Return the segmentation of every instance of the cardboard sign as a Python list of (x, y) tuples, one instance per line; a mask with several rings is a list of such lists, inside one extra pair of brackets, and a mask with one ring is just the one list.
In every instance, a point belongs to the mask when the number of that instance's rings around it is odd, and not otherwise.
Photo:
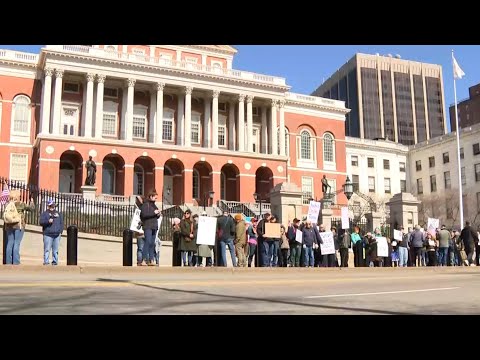
[(335, 254), (335, 249), (333, 233), (331, 232), (321, 232), (320, 235), (323, 242), (323, 244), (320, 244), (321, 253), (322, 255)]
[(377, 257), (388, 257), (388, 246), (387, 239), (384, 237), (376, 237), (377, 247)]
[(136, 210), (135, 208), (134, 214), (131, 221), (130, 230), (138, 233), (143, 234), (144, 232), (142, 228), (140, 216), (141, 210), (137, 208)]
[(281, 234), (280, 229), (280, 223), (265, 223), (265, 232), (264, 237), (269, 238), (280, 238)]
[(201, 216), (198, 219), (197, 241), (196, 239), (197, 245), (215, 245), (216, 232), (217, 226), (217, 218), (213, 217)]
[(307, 218), (309, 220), (313, 223), (311, 224), (317, 224), (319, 215), (320, 214), (321, 204), (320, 202), (310, 201), (308, 213)]

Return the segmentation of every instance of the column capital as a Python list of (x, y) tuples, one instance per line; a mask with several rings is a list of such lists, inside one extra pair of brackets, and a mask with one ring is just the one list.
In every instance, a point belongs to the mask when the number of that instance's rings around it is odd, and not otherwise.
[(218, 90), (213, 90), (212, 95), (214, 99), (217, 98), (217, 100), (220, 94), (220, 91)]
[(247, 101), (247, 105), (248, 104), (253, 102), (254, 96), (250, 95), (247, 95), (246, 97)]
[(62, 78), (64, 73), (64, 70), (62, 69), (55, 69), (55, 77), (58, 78)]
[(101, 74), (97, 74), (97, 82), (100, 83), (104, 83), (106, 78), (106, 75)]
[(278, 103), (278, 105), (280, 108), (284, 108), (286, 101), (284, 100), (280, 100)]
[(86, 76), (87, 81), (89, 82), (93, 82), (95, 78), (95, 74), (91, 73), (87, 73)]
[(136, 79), (132, 78), (128, 78), (126, 82), (128, 87), (134, 87), (136, 82)]
[(155, 84), (156, 90), (159, 91), (163, 91), (165, 87), (165, 83), (161, 82), (159, 82)]
[(185, 94), (187, 95), (191, 95), (193, 90), (193, 87), (192, 86), (189, 86), (185, 87)]
[(51, 77), (53, 75), (54, 69), (49, 67), (47, 67), (44, 69), (45, 75), (45, 76), (49, 76)]
[(277, 107), (278, 100), (272, 99), (271, 102), (271, 107)]
[(238, 101), (240, 102), (244, 102), (246, 95), (244, 94), (239, 94), (238, 97)]

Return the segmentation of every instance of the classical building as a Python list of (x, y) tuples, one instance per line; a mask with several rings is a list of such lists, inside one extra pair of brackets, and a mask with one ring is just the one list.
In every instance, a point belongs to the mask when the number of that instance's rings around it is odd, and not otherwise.
[(347, 107), (352, 110), (347, 116), (345, 127), (346, 136), (368, 139), (375, 139), (382, 138), (406, 145), (412, 145), (445, 134), (447, 130), (445, 112), (442, 66), (405, 60), (399, 57), (362, 54), (358, 53), (315, 90), (312, 95), (345, 101)]
[(290, 181), (302, 188), (306, 206), (310, 197), (321, 197), (321, 176), (326, 175), (340, 203), (347, 203), (341, 189), (345, 179), (345, 116), (349, 111), (341, 101), (291, 93), (285, 79), (277, 77), (235, 70), (232, 66), (236, 48), (222, 45), (46, 45), (38, 55), (0, 49), (0, 115), (1, 175), (16, 180), (37, 184), (40, 188), (67, 193), (80, 193), (86, 174), (84, 163), (90, 155), (97, 164), (96, 185), (98, 195), (120, 200), (134, 194), (143, 194), (154, 188), (164, 193), (164, 201), (168, 204), (204, 205), (209, 191), (214, 191), (213, 204), (223, 201), (254, 202), (252, 194), (256, 191), (267, 203), (270, 190), (278, 183)]
[[(410, 174), (410, 191), (422, 201), (421, 213), (425, 219), (429, 217), (440, 218), (442, 223), (450, 225), (454, 223), (458, 225), (459, 219), (458, 211), (459, 207), (459, 200), (458, 191), (459, 187), (456, 132), (445, 135), (409, 147), (408, 165)], [(480, 123), (460, 130), (461, 183), (462, 181), (464, 220), (469, 220), (473, 223), (480, 224)]]
[[(480, 83), (469, 88), (469, 98), (462, 100), (458, 104), (458, 115), (459, 127), (462, 129), (476, 124), (480, 124)], [(455, 112), (455, 106), (454, 104), (449, 107), (450, 119), (450, 125), (451, 131), (456, 131)]]

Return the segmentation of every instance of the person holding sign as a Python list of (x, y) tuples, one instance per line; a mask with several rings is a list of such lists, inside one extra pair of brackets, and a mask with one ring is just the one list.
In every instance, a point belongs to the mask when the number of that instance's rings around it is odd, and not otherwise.
[[(294, 218), (292, 224), (288, 228), (287, 233), (287, 237), (289, 241), (290, 249), (290, 263), (292, 267), (300, 267), (300, 263), (302, 247), (302, 231), (299, 229), (300, 221), (298, 218)], [(298, 236), (297, 234), (298, 231)]]
[(305, 267), (314, 267), (314, 260), (313, 247), (315, 243), (318, 247), (323, 242), (320, 237), (320, 235), (316, 227), (313, 227), (311, 221), (308, 219), (302, 233), (302, 237), (304, 253), (304, 261)]
[(437, 260), (436, 251), (438, 246), (437, 242), (434, 238), (430, 232), (427, 232), (425, 243), (426, 247), (426, 250), (428, 258), (428, 266), (436, 266), (437, 264)]
[(144, 258), (148, 266), (154, 266), (155, 254), (154, 255), (155, 245), (155, 240), (158, 228), (158, 219), (161, 215), (160, 211), (155, 203), (157, 199), (157, 192), (152, 189), (148, 195), (147, 201), (145, 201), (141, 207), (140, 219), (143, 225), (143, 229), (145, 237), (145, 241), (143, 254)]

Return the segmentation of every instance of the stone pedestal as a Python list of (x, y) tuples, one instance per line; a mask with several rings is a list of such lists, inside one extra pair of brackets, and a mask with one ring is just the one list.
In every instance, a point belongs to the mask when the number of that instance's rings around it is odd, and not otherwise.
[(390, 207), (390, 222), (392, 226), (397, 230), (399, 226), (403, 226), (406, 232), (409, 228), (413, 228), (418, 222), (418, 207), (421, 202), (415, 196), (410, 193), (400, 193), (394, 195), (386, 205)]
[(295, 217), (300, 218), (302, 215), (303, 204), (302, 206), (302, 191), (296, 184), (284, 182), (276, 185), (272, 190), (270, 194), (271, 209), (271, 213), (279, 217), (278, 222), (282, 223), (286, 228), (289, 220), (293, 220)]
[(83, 199), (87, 200), (92, 201), (96, 200), (96, 193), (97, 187), (95, 186), (90, 186), (84, 185), (86, 186), (82, 186), (81, 189), (83, 195)]
[(319, 227), (322, 223), (323, 224), (326, 231), (330, 231), (332, 224), (332, 219), (333, 211), (328, 205), (326, 206), (325, 207), (323, 201), (322, 204), (319, 216), (319, 221), (318, 223)]
[(381, 228), (381, 223), (382, 217), (381, 213), (377, 212), (371, 212), (364, 215), (367, 221), (367, 231), (373, 232), (376, 228)]

